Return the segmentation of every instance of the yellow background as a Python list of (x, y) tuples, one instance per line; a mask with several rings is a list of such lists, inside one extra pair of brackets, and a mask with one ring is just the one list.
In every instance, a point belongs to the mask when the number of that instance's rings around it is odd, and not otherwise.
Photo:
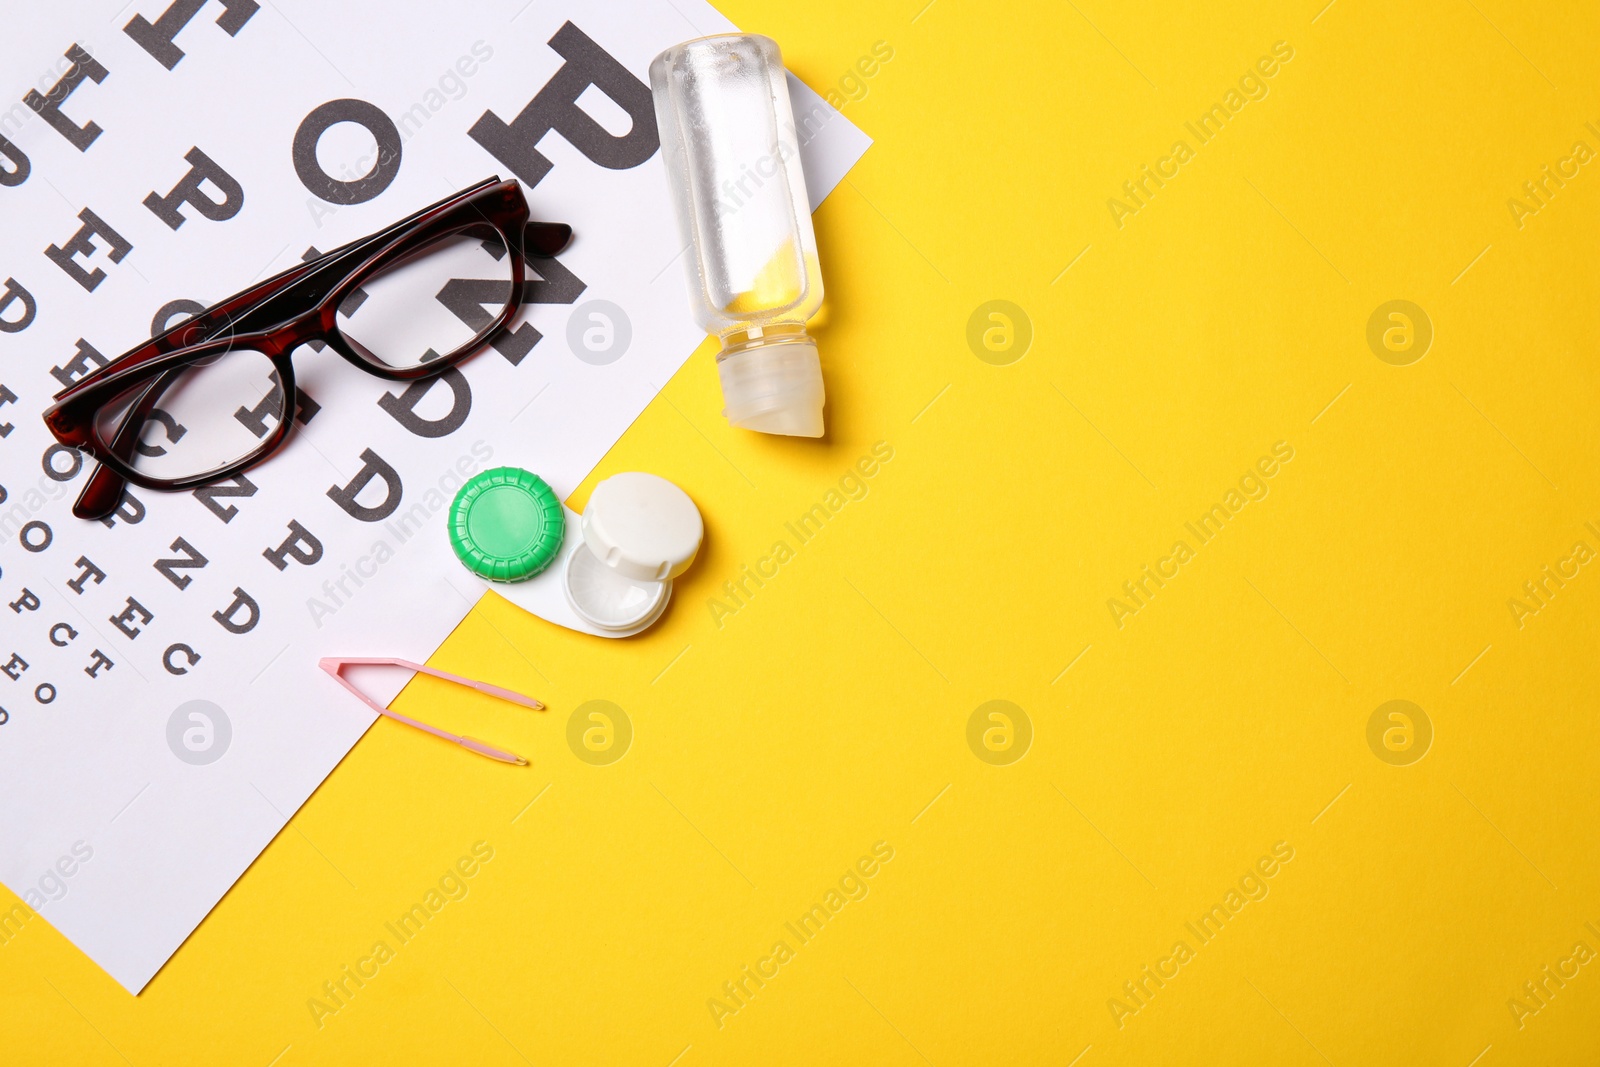
[[(1599, 951), (1595, 699), (1600, 567), (1589, 565), (1521, 628), (1506, 603), (1600, 524), (1595, 352), (1600, 333), (1600, 163), (1591, 162), (1519, 228), (1506, 202), (1583, 140), (1600, 151), (1600, 14), (1585, 0), (1160, 4), (1081, 0), (1032, 4), (727, 1), (731, 19), (780, 40), (795, 71), (826, 91), (883, 41), (894, 51), (844, 109), (877, 143), (816, 215), (830, 308), (819, 337), (827, 374), (829, 437), (821, 443), (765, 438), (725, 426), (709, 347), (698, 352), (595, 473), (647, 468), (683, 484), (706, 513), (707, 545), (659, 626), (625, 643), (568, 634), (489, 597), (434, 656), (434, 664), (535, 692), (552, 706), (543, 716), (419, 679), (397, 706), (530, 754), (531, 768), (512, 770), (380, 721), (138, 999), (131, 997), (40, 920), (0, 949), (0, 1060), (60, 1064), (937, 1064), (1581, 1064), (1600, 1059), (1600, 965), (1592, 961), (1521, 1025), (1506, 1003), (1583, 941)], [(319, 1027), (307, 1005), (480, 840), (495, 854), (423, 931)], [(719, 627), (707, 602), (757, 560), (879, 440), (894, 451), (854, 500)], [(635, 736), (620, 762), (591, 767), (567, 748), (567, 716), (591, 698), (623, 707)], [(1424, 308), (1435, 337), (1421, 361), (1393, 367), (1367, 347), (1367, 318), (1396, 298)], [(1367, 719), (1394, 698), (1423, 708), (1435, 737), (1421, 761), (1393, 767), (1368, 748)], [(967, 343), (968, 317), (989, 300), (1013, 301), (1032, 323), (1032, 347), (1008, 366), (981, 361)], [(990, 766), (966, 742), (973, 709), (996, 698), (1023, 708), (1034, 735), (1021, 761)], [(1279, 440), (1295, 454), (1210, 545), (1184, 531)], [(1209, 145), (1184, 130), (1280, 40), (1295, 54)], [(809, 945), (784, 930), (881, 840), (895, 853)], [(1295, 853), (1209, 945), (1185, 930), (1280, 841)], [(1119, 630), (1105, 602), (1183, 538), (1196, 556)], [(1106, 202), (1182, 138), (1196, 156), (1119, 229)], [(783, 938), (795, 957), (719, 1029), (706, 1003)], [(1182, 939), (1195, 957), (1120, 1026), (1106, 1003)]]

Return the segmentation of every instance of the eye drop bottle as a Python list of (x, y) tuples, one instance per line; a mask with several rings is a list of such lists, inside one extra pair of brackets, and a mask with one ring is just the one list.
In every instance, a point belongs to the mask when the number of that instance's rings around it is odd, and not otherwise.
[(765, 36), (728, 34), (688, 41), (659, 54), (649, 68), (662, 148), (685, 252), (691, 298), (699, 324), (722, 340), (717, 360), (727, 419), (735, 426), (773, 434), (820, 438), (823, 433), (824, 389), (817, 349), (805, 326), (822, 305), (823, 287), (785, 72), (777, 44)]

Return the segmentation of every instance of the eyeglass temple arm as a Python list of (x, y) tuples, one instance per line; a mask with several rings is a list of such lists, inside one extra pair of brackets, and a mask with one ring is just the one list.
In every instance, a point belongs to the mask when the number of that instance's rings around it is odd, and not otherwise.
[[(254, 305), (249, 315), (235, 326), (245, 328), (248, 318), (262, 310), (262, 306), (277, 298), (312, 275), (343, 264), (348, 259), (366, 257), (374, 247), (388, 242), (396, 234), (415, 220), (407, 219), (378, 233), (332, 250), (324, 255), (288, 270), (269, 280), (247, 294)], [(551, 257), (564, 250), (571, 241), (573, 233), (572, 227), (564, 223), (529, 221), (525, 226), (522, 238), (524, 256)], [(420, 248), (389, 265), (392, 269), (427, 253), (427, 248)]]
[[(272, 300), (309, 277), (353, 258), (364, 258), (376, 247), (386, 244), (426, 215), (445, 209), (454, 200), (466, 199), (499, 180), (491, 178), (444, 201), (421, 210), (379, 232), (335, 248), (318, 257), (273, 276), (229, 303), (236, 304), (242, 297), (254, 313), (262, 310), (260, 305)], [(571, 242), (573, 230), (569, 224), (528, 220), (520, 236), (525, 256), (552, 257), (563, 251)], [(198, 321), (208, 323), (204, 312)], [(179, 326), (192, 324), (195, 320), (186, 320)]]
[(322, 658), (318, 663), (319, 667), (376, 713), (459, 745), (492, 759), (517, 765), (527, 765), (528, 761), (519, 755), (467, 736), (453, 734), (382, 706), (343, 677), (340, 671), (344, 666), (397, 666), (452, 682), (536, 710), (544, 710), (545, 705), (529, 696), (501, 687), (463, 677), (398, 658)]
[[(371, 246), (381, 243), (414, 220), (408, 218), (380, 232), (339, 247), (278, 274), (224, 302), (229, 306), (247, 305), (251, 310), (233, 322), (236, 329), (244, 328), (246, 318), (257, 316), (267, 303), (279, 297), (313, 274), (370, 251)], [(569, 224), (529, 221), (523, 234), (524, 254), (546, 257), (556, 255), (570, 243), (573, 232)], [(139, 347), (161, 343), (180, 329), (209, 326), (219, 318), (228, 318), (225, 307), (219, 305), (179, 322)], [(119, 443), (135, 412), (131, 407), (117, 438)], [(148, 408), (140, 413), (148, 417)], [(164, 388), (155, 394), (158, 398)]]
[[(295, 265), (254, 285), (222, 303), (177, 323), (144, 344), (159, 343), (180, 329), (211, 326), (219, 319), (233, 321), (229, 309), (253, 306), (276, 296), (314, 274), (353, 258), (362, 258), (374, 248), (389, 241), (427, 215), (445, 209), (454, 201), (467, 199), (489, 186), (497, 183), (498, 179), (490, 178), (443, 201), (422, 209), (382, 230), (339, 246), (315, 258)], [(530, 227), (537, 225), (545, 235), (539, 241), (540, 248), (547, 247), (564, 231), (565, 236), (556, 250), (564, 246), (571, 233), (569, 225), (552, 223), (530, 223)]]
[[(282, 285), (276, 290), (255, 296), (256, 303), (233, 324), (240, 331), (260, 328), (269, 325), (281, 316), (273, 309), (275, 302), (290, 295), (300, 296), (293, 291), (300, 283), (309, 281), (312, 274), (327, 271), (341, 280), (347, 272), (342, 269), (333, 271), (349, 258), (363, 258), (371, 252), (373, 246), (386, 242), (397, 227), (331, 251), (325, 255), (293, 269), (277, 279)], [(570, 244), (573, 232), (569, 224), (530, 221), (525, 225), (522, 240), (524, 255), (539, 258), (553, 257)], [(398, 268), (429, 254), (430, 248), (424, 245), (389, 263), (387, 269)]]

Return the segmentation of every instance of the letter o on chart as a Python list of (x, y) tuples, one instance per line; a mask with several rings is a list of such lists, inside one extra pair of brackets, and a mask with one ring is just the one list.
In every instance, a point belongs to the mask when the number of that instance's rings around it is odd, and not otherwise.
[[(340, 205), (358, 204), (374, 199), (390, 185), (398, 174), (401, 163), (402, 143), (398, 129), (386, 113), (371, 103), (355, 99), (338, 99), (317, 107), (304, 119), (295, 134), (292, 151), (293, 165), (298, 176), (306, 188), (321, 200)], [(376, 160), (370, 173), (350, 181), (341, 181), (326, 173), (318, 161), (317, 148), (324, 133), (333, 126), (345, 122), (353, 122), (365, 128), (377, 142)]]
[(36, 520), (23, 525), (19, 533), (19, 542), (22, 548), (33, 553), (42, 552), (49, 548), (53, 538), (53, 532), (47, 523)]
[[(75, 449), (55, 443), (47, 449), (42, 457), (41, 464), (44, 472), (52, 481), (61, 482), (71, 481), (81, 471), (83, 463), (83, 454)], [(57, 462), (57, 457), (66, 456), (66, 469), (61, 469)]]

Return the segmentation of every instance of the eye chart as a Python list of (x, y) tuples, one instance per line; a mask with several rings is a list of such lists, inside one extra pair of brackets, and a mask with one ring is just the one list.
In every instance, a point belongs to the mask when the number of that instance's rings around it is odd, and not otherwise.
[[(442, 512), (466, 477), (500, 463), (530, 466), (565, 497), (605, 453), (703, 337), (689, 314), (647, 79), (649, 59), (673, 42), (734, 27), (698, 0), (479, 4), (373, 3), (111, 0), (105, 3), (27, 6), (0, 45), (0, 680), (0, 880), (134, 993), (145, 985), (373, 720), (315, 667), (320, 655), (386, 654), (424, 660), (476, 600), (445, 543)], [(189, 493), (131, 490), (108, 520), (80, 521), (68, 511), (94, 464), (55, 443), (38, 417), (55, 393), (155, 332), (260, 279), (396, 221), (492, 174), (520, 180), (535, 219), (570, 223), (577, 236), (558, 257), (531, 257), (524, 309), (511, 332), (456, 370), (410, 385), (367, 376), (327, 351), (297, 351), (293, 433), (281, 451), (244, 475)], [(791, 78), (813, 209), (870, 144), (859, 131)], [(440, 290), (441, 309), (475, 330), (491, 314), (475, 302), (469, 277)], [(151, 425), (144, 447), (158, 449), (184, 427)]]

